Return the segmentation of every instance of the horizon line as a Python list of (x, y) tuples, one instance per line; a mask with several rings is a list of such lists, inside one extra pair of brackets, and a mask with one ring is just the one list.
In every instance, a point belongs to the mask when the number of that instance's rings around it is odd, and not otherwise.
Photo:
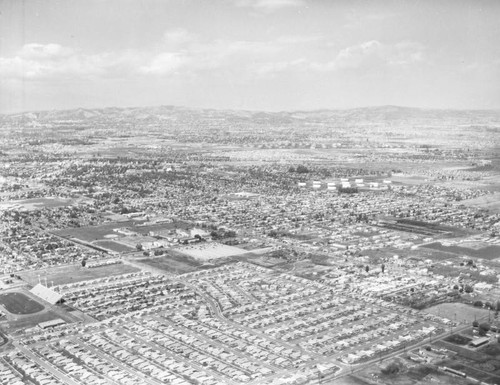
[(9, 117), (7, 116), (18, 115), (33, 113), (60, 112), (66, 112), (80, 110), (95, 110), (118, 109), (124, 110), (127, 109), (142, 109), (166, 107), (190, 110), (213, 111), (249, 112), (256, 113), (261, 112), (268, 113), (290, 113), (307, 112), (330, 111), (345, 111), (361, 109), (390, 108), (389, 107), (395, 108), (434, 111), (491, 111), (500, 112), (500, 108), (470, 108), (442, 107), (420, 107), (390, 104), (374, 105), (369, 105), (354, 107), (339, 108), (333, 107), (330, 108), (326, 107), (314, 109), (304, 109), (274, 110), (235, 108), (224, 108), (202, 107), (190, 107), (182, 105), (163, 104), (159, 105), (135, 106), (117, 106), (95, 107), (84, 107), (62, 108), (31, 110), (24, 110), (16, 112), (4, 113), (0, 112), (0, 116)]

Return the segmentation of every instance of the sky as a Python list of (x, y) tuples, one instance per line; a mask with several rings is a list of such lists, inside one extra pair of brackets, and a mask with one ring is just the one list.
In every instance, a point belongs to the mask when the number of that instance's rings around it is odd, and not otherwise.
[(425, 108), (500, 109), (500, 1), (496, 0), (363, 0), (0, 0), (0, 113), (57, 109), (173, 105), (200, 108), (262, 110), (266, 111), (332, 109), (387, 105), (395, 105)]

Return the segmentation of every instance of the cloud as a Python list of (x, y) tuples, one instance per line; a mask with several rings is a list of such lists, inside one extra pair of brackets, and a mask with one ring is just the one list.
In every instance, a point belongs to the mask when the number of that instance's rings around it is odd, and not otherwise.
[(44, 45), (42, 44), (32, 43), (30, 44), (25, 44), (19, 52), (19, 56), (25, 59), (30, 60), (57, 60), (70, 56), (75, 53), (72, 49), (56, 44), (48, 44)]
[(245, 7), (252, 8), (259, 11), (267, 12), (271, 12), (286, 8), (291, 8), (305, 6), (306, 4), (304, 0), (235, 0), (234, 4), (239, 7)]
[(193, 34), (182, 28), (176, 28), (178, 29), (169, 30), (165, 32), (163, 37), (164, 41), (167, 45), (183, 45), (194, 41), (198, 38)]
[(33, 43), (27, 44), (20, 48), (16, 54), (10, 57), (0, 57), (0, 76), (4, 79), (18, 79), (38, 81), (65, 79), (100, 79), (145, 77), (194, 76), (212, 71), (211, 76), (225, 76), (238, 73), (261, 77), (270, 76), (276, 73), (295, 72), (314, 72), (360, 70), (368, 71), (383, 66), (407, 66), (425, 61), (425, 49), (421, 44), (413, 42), (403, 42), (388, 44), (373, 40), (339, 49), (329, 60), (325, 53), (331, 49), (328, 40), (321, 36), (301, 36), (297, 35), (281, 36), (271, 40), (230, 40), (224, 39), (208, 40), (182, 29), (167, 30), (163, 36), (161, 44), (147, 49), (96, 53), (90, 54), (54, 43), (45, 44)]
[(357, 70), (367, 70), (384, 66), (403, 66), (425, 61), (425, 57), (424, 48), (421, 44), (413, 42), (402, 42), (394, 44), (384, 44), (376, 40), (372, 40), (341, 49), (331, 61), (320, 61), (303, 57), (286, 61), (281, 60), (274, 62), (269, 61), (254, 64), (251, 69), (259, 75), (272, 74), (270, 73), (289, 71), (308, 71), (319, 72), (334, 71)]
[(30, 43), (25, 45), (12, 57), (0, 57), (0, 76), (10, 79), (39, 80), (61, 78), (75, 78), (104, 77), (115, 77), (127, 73), (138, 67), (141, 57), (138, 53), (131, 51), (125, 51), (117, 53), (107, 52), (96, 54), (86, 54), (58, 44), (51, 43), (47, 44)]
[(421, 44), (413, 42), (402, 42), (394, 44), (384, 44), (375, 40), (371, 40), (356, 45), (350, 46), (340, 50), (334, 59), (325, 63), (311, 63), (311, 69), (320, 70), (340, 70), (366, 68), (382, 66), (401, 66), (424, 61), (424, 48)]
[(139, 68), (139, 72), (144, 74), (155, 75), (164, 75), (174, 73), (181, 68), (188, 64), (190, 60), (189, 58), (182, 54), (174, 52), (165, 52), (157, 55), (147, 64)]
[(384, 47), (380, 42), (373, 40), (362, 43), (358, 45), (348, 47), (341, 50), (337, 55), (335, 59), (331, 64), (337, 69), (358, 67), (364, 62), (368, 60), (378, 59), (382, 54)]

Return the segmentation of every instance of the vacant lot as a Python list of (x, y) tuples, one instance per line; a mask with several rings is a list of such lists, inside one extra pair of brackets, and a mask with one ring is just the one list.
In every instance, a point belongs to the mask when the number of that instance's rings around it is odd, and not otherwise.
[(44, 308), (44, 306), (34, 300), (30, 298), (24, 294), (18, 292), (1, 294), (0, 295), (0, 304), (4, 306), (7, 311), (12, 314), (20, 315), (33, 314), (42, 311)]
[(47, 278), (47, 286), (58, 285), (77, 282), (128, 273), (139, 271), (137, 268), (124, 264), (118, 264), (93, 268), (84, 268), (79, 264), (74, 265), (55, 267), (41, 270), (22, 272), (20, 275), (22, 279), (28, 282), (32, 285), (38, 284), (40, 278), (41, 282), (45, 283), (45, 278)]

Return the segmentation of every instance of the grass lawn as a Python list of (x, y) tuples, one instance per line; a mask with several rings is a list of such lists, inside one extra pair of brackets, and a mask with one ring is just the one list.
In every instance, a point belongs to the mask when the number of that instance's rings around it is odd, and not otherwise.
[(33, 314), (39, 312), (44, 309), (44, 306), (24, 294), (17, 292), (12, 293), (0, 294), (0, 304), (2, 304), (9, 313), (19, 315)]

